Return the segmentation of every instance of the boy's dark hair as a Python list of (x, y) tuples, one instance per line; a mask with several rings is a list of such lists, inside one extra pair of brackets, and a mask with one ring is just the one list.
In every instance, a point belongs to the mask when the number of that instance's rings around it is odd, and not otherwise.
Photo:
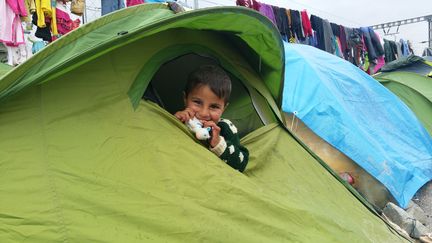
[(226, 72), (221, 68), (215, 65), (202, 65), (191, 73), (189, 74), (188, 78), (187, 83), (184, 90), (186, 98), (190, 92), (195, 88), (202, 85), (208, 85), (212, 92), (216, 94), (219, 98), (224, 99), (225, 104), (227, 104), (230, 96), (231, 90), (231, 82), (230, 78)]

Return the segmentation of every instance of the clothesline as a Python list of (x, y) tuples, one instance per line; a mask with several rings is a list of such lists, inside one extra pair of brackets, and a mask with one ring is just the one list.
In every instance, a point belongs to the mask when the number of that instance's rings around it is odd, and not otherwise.
[(7, 48), (8, 64), (14, 66), (20, 64), (26, 60), (49, 43), (79, 26), (81, 22), (79, 18), (72, 20), (71, 9), (77, 14), (82, 14), (84, 6), (83, 0), (76, 1), (79, 8), (74, 8), (71, 6), (65, 6), (70, 4), (70, 0), (59, 0), (55, 1), (45, 0), (0, 0), (0, 15), (3, 19), (0, 22), (0, 42)]
[(385, 63), (392, 61), (403, 56), (407, 56), (414, 53), (409, 43), (401, 39), (398, 43), (389, 40), (383, 39), (374, 31), (372, 27), (361, 27), (353, 28), (329, 22), (328, 20), (312, 14), (310, 17), (306, 10), (300, 11), (262, 3), (255, 0), (237, 0), (235, 4), (256, 10), (271, 20), (279, 30), (284, 40), (293, 43), (307, 44), (328, 52), (351, 62), (355, 65), (372, 74), (379, 70)]

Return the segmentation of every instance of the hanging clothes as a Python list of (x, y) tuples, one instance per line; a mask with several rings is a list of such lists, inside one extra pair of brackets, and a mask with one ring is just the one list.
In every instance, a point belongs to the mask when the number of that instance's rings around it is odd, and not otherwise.
[(28, 53), (27, 50), (26, 45), (20, 45), (18, 46), (6, 46), (8, 55), (8, 60), (7, 64), (11, 66), (15, 66), (21, 64), (31, 56), (31, 53)]
[(315, 31), (316, 35), (316, 40), (317, 44), (316, 47), (320, 49), (325, 51), (324, 31), (323, 26), (323, 20), (319, 17), (315, 15), (311, 15), (310, 20), (312, 28)]
[(0, 42), (2, 42), (9, 46), (17, 46), (25, 43), (24, 37), (24, 33), (23, 28), (21, 24), (20, 15), (24, 16), (28, 13), (24, 10), (24, 12), (18, 3), (13, 3), (12, 6), (8, 4), (6, 0), (0, 0)]
[(346, 34), (348, 42), (347, 44), (349, 51), (349, 59), (353, 64), (357, 66), (361, 66), (363, 62), (364, 56), (364, 50), (365, 50), (363, 38), (361, 34), (361, 33), (360, 29), (356, 28), (349, 28), (345, 27)]
[(280, 14), (279, 7), (275, 6), (271, 6), (274, 14), (276, 23), (276, 26), (278, 29), (280, 33), (283, 27), (283, 22)]
[(37, 16), (38, 14), (37, 22), (37, 26), (41, 28), (47, 27), (47, 23), (45, 22), (49, 21), (49, 26), (51, 26), (51, 30), (53, 35), (58, 35), (56, 19), (56, 13), (55, 9), (56, 1), (54, 0), (35, 0), (36, 10)]
[(126, 3), (127, 7), (133, 6), (136, 5), (142, 4), (145, 2), (142, 0), (127, 0)]
[(287, 13), (287, 9), (283, 8), (278, 8), (279, 12), (280, 20), (282, 21), (281, 26), (280, 32), (285, 38), (291, 42), (294, 37), (292, 32), (291, 31), (290, 26), (290, 22), (291, 22), (288, 17), (289, 16)]
[(409, 40), (407, 40), (408, 49), (411, 56), (411, 54), (414, 54), (414, 50), (413, 50), (411, 41)]
[(332, 31), (330, 23), (327, 19), (322, 19), (323, 23), (324, 41), (325, 51), (326, 51), (332, 54), (335, 54), (336, 49), (333, 43), (335, 38)]
[(51, 42), (52, 40), (52, 38), (50, 30), (51, 25), (49, 22), (45, 23), (45, 27), (40, 27), (38, 26), (37, 25), (38, 21), (38, 16), (36, 12), (32, 14), (32, 23), (37, 26), (37, 27), (35, 34), (35, 36), (44, 40), (44, 41)]
[(63, 35), (78, 27), (79, 27), (80, 21), (80, 19), (76, 19), (74, 22), (70, 17), (70, 15), (64, 10), (59, 9), (61, 8), (56, 8), (57, 27), (58, 31), (59, 34)]
[(370, 74), (374, 74), (385, 65), (384, 52), (383, 46), (381, 43), (381, 39), (382, 39), (377, 32), (374, 31), (372, 27), (369, 27), (369, 30), (373, 39), (377, 50), (377, 54), (379, 54), (375, 63), (374, 70), (370, 72), (372, 73)]
[(397, 58), (397, 47), (395, 42), (394, 41), (390, 41), (386, 39), (384, 39), (384, 57), (386, 62), (390, 62), (396, 60)]
[(303, 41), (305, 40), (305, 37), (303, 31), (302, 23), (300, 15), (300, 12), (296, 10), (290, 10), (291, 20), (291, 26), (290, 26), (293, 33), (298, 40)]
[(402, 55), (405, 56), (409, 56), (410, 54), (407, 42), (405, 40), (401, 39), (400, 38), (401, 47)]
[(104, 15), (105, 15), (114, 11), (121, 9), (125, 7), (124, 2), (123, 0), (101, 0), (101, 14)]
[(45, 17), (49, 17), (50, 18), (52, 14), (51, 3), (51, 1), (49, 0), (35, 0), (36, 10), (36, 12), (38, 16), (37, 26), (42, 28), (45, 27), (46, 27), (45, 18)]
[(347, 43), (347, 38), (345, 30), (345, 27), (341, 25), (339, 25), (339, 31), (340, 35), (339, 37), (342, 54), (344, 59), (347, 60), (348, 60), (348, 53), (347, 48), (348, 50)]
[(377, 72), (385, 65), (385, 61), (384, 56), (379, 56), (376, 61), (376, 63), (374, 67), (373, 72), (370, 73), (371, 75), (376, 73)]
[(260, 3), (260, 5), (259, 12), (263, 15), (270, 19), (276, 27), (276, 24), (277, 26), (275, 16), (272, 7), (269, 5), (264, 3)]
[(26, 2), (28, 5), (28, 9), (31, 15), (32, 14), (35, 12), (36, 12), (36, 7), (35, 0), (26, 0)]
[(303, 30), (305, 37), (309, 37), (313, 35), (312, 30), (312, 28), (310, 20), (308, 16), (308, 14), (306, 10), (302, 10), (304, 11), (301, 11), (301, 17)]
[(331, 28), (334, 36), (340, 37), (340, 29), (338, 25), (334, 23), (330, 23)]
[(26, 9), (24, 0), (6, 0), (6, 2), (13, 11), (14, 13), (23, 17), (26, 17), (27, 15), (27, 9)]
[(395, 42), (396, 46), (396, 49), (398, 58), (401, 58), (403, 56), (402, 51), (402, 44), (399, 42)]
[(345, 34), (347, 43), (346, 50), (346, 56), (347, 54), (346, 60), (354, 64), (354, 54), (353, 49), (354, 51), (354, 46), (352, 41), (350, 41), (350, 37), (353, 33), (353, 29), (348, 27), (344, 27)]
[(370, 33), (372, 43), (378, 57), (384, 55), (384, 52), (383, 47), (381, 43), (379, 35), (374, 31), (372, 27), (368, 27), (369, 35)]
[(32, 7), (33, 7), (35, 11), (35, 5), (34, 0), (24, 0), (25, 8), (25, 10), (27, 14), (25, 17), (21, 16), (22, 21), (25, 22), (31, 22)]
[(262, 3), (259, 3), (255, 0), (236, 0), (236, 4), (237, 6), (241, 6), (253, 9), (257, 11), (259, 11), (260, 7), (260, 4)]
[(368, 28), (366, 27), (361, 27), (360, 29), (362, 33), (366, 47), (368, 58), (368, 59), (370, 62), (374, 62), (377, 58), (379, 56), (377, 53), (372, 41), (372, 37), (371, 36)]

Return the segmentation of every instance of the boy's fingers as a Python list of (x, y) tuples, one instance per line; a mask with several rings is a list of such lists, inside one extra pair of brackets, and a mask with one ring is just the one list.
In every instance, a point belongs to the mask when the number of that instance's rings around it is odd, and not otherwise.
[(188, 113), (189, 118), (192, 118), (196, 115), (195, 114), (192, 110), (187, 110), (187, 115)]

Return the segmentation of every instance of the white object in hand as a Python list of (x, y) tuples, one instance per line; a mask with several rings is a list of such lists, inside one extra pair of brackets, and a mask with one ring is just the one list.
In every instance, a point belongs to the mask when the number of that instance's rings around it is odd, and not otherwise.
[(196, 138), (200, 140), (206, 140), (210, 138), (210, 133), (211, 127), (203, 128), (203, 124), (195, 117), (186, 122), (186, 124), (190, 130), (194, 133), (195, 133)]

